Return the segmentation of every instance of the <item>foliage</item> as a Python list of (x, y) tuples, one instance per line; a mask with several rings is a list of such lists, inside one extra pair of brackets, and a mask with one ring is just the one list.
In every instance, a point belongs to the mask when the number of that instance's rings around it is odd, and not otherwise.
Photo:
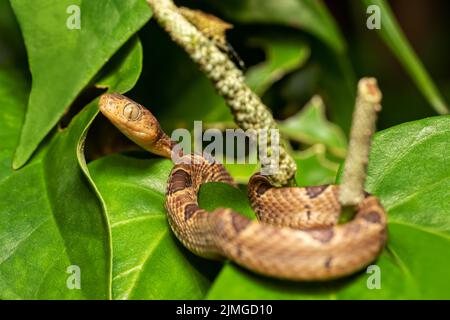
[[(103, 119), (97, 115), (98, 96), (103, 91), (127, 93), (152, 109), (167, 131), (181, 126), (192, 128), (192, 120), (202, 120), (210, 126), (227, 127), (232, 120), (228, 109), (209, 83), (178, 47), (154, 24), (145, 25), (152, 15), (144, 0), (110, 1), (10, 0), (10, 6), (1, 4), (2, 14), (0, 29), (16, 34), (22, 33), (29, 65), (19, 59), (25, 55), (23, 43), (0, 38), (0, 43), (11, 56), (0, 72), (0, 221), (0, 299), (236, 299), (240, 298), (277, 299), (299, 299), (448, 298), (450, 254), (450, 206), (448, 200), (450, 185), (450, 116), (437, 116), (399, 124), (376, 134), (371, 152), (366, 190), (380, 197), (389, 215), (389, 243), (376, 263), (382, 271), (382, 290), (368, 290), (366, 284), (368, 275), (363, 271), (349, 278), (325, 283), (292, 283), (258, 276), (233, 264), (201, 259), (188, 252), (172, 234), (165, 218), (164, 199), (166, 184), (172, 163), (140, 151), (86, 158), (85, 146), (93, 145)], [(354, 69), (348, 55), (348, 46), (327, 7), (321, 1), (303, 0), (258, 1), (253, 0), (218, 2), (204, 0), (201, 4), (205, 10), (211, 8), (243, 30), (248, 52), (260, 52), (262, 56), (249, 54), (246, 81), (272, 108), (299, 168), (296, 178), (299, 185), (314, 185), (334, 182), (347, 148), (346, 134), (350, 124), (355, 88)], [(391, 14), (389, 24), (382, 37), (400, 59), (406, 59), (410, 76), (435, 108), (442, 102), (435, 85), (423, 69), (404, 38), (398, 39), (398, 26)], [(201, 187), (200, 204), (205, 208), (230, 207), (253, 218), (244, 189), (215, 183)], [(82, 27), (79, 31), (65, 28), (66, 8), (73, 3), (81, 6)], [(257, 168), (250, 165), (228, 165), (231, 172), (242, 185)], [(66, 284), (70, 265), (80, 266), (81, 289), (69, 290)], [(383, 1), (376, 1), (385, 10), (389, 9)], [(108, 137), (117, 132), (109, 126)]]

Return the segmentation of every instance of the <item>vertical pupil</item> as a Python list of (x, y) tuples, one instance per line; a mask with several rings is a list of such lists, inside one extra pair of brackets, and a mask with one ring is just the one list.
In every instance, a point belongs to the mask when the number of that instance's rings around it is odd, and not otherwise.
[(130, 120), (135, 120), (139, 117), (140, 113), (140, 112), (139, 108), (135, 105), (130, 104), (126, 106), (125, 107), (123, 111), (125, 117)]

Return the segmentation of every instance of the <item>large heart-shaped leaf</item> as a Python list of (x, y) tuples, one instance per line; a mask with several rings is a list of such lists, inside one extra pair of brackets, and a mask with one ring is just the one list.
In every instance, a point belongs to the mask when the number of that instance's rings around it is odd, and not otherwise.
[[(6, 95), (0, 95), (2, 110), (0, 136), (7, 138), (0, 140), (2, 166), (0, 170), (0, 254), (0, 299), (106, 299), (111, 297), (111, 256), (109, 227), (101, 202), (92, 188), (88, 176), (82, 147), (85, 133), (98, 111), (96, 101), (85, 107), (81, 113), (74, 117), (68, 127), (53, 134), (28, 165), (16, 172), (12, 171), (12, 151), (17, 140), (26, 105), (27, 87), (15, 73), (0, 72), (1, 91)], [(129, 90), (136, 81), (142, 67), (142, 50), (139, 41), (133, 40), (126, 48), (125, 52), (120, 53), (112, 59), (114, 63), (106, 69), (116, 69), (115, 75), (107, 78), (101, 84), (113, 90)]]
[[(327, 283), (296, 283), (274, 280), (258, 276), (231, 264), (224, 267), (208, 294), (208, 298), (217, 299), (268, 299), (365, 299), (403, 299), (407, 298), (438, 299), (450, 299), (448, 288), (450, 281), (448, 270), (450, 263), (450, 204), (448, 200), (450, 187), (450, 169), (448, 165), (450, 158), (450, 116), (425, 119), (401, 125), (378, 133), (375, 137), (372, 149), (366, 186), (368, 191), (379, 196), (388, 213), (389, 219), (389, 241), (386, 249), (375, 263), (381, 272), (381, 289), (369, 289), (367, 283), (370, 276), (363, 271), (349, 278)], [(218, 185), (215, 194), (223, 192), (224, 188)]]
[[(12, 174), (0, 183), (0, 214), (2, 222), (0, 226), (0, 292), (3, 299), (19, 298), (32, 299), (68, 299), (81, 298), (104, 299), (109, 297), (110, 266), (109, 233), (100, 203), (90, 188), (79, 166), (77, 155), (79, 139), (97, 111), (94, 103), (74, 119), (69, 127), (55, 137), (43, 156), (38, 158), (22, 169)], [(80, 268), (80, 288), (68, 286), (66, 282), (70, 280), (71, 265)]]
[[(144, 0), (133, 0), (127, 1), (115, 0), (111, 1), (53, 0), (30, 1), (22, 0), (12, 0), (11, 4), (18, 20), (24, 37), (33, 79), (26, 118), (22, 130), (20, 142), (14, 158), (14, 167), (18, 168), (26, 162), (42, 140), (54, 126), (76, 97), (114, 53), (149, 19), (151, 13)], [(70, 29), (66, 24), (76, 12), (73, 6), (78, 6), (80, 13), (80, 29)]]
[(217, 267), (196, 257), (183, 248), (174, 237), (167, 222), (164, 204), (166, 182), (173, 164), (170, 160), (154, 159), (142, 159), (118, 155), (113, 155), (96, 161), (90, 164), (89, 169), (100, 192), (106, 204), (106, 208), (111, 222), (113, 246), (113, 299), (198, 299), (204, 296), (210, 284), (207, 274), (208, 267), (213, 272)]

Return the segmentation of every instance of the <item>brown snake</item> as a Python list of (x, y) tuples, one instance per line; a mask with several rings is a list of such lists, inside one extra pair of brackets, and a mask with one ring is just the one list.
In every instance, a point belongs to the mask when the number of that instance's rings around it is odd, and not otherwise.
[[(266, 177), (259, 174), (252, 175), (248, 185), (248, 196), (259, 221), (249, 219), (230, 209), (217, 209), (209, 213), (198, 206), (198, 194), (201, 184), (209, 182), (221, 182), (234, 185), (233, 180), (223, 165), (198, 155), (185, 155), (181, 158), (190, 162), (175, 164), (169, 176), (166, 198), (166, 206), (170, 225), (174, 233), (184, 246), (197, 255), (208, 258), (227, 258), (244, 267), (258, 273), (277, 278), (295, 280), (327, 280), (351, 274), (363, 268), (375, 260), (384, 247), (387, 237), (386, 213), (376, 196), (369, 195), (359, 204), (355, 218), (344, 224), (338, 224), (341, 208), (338, 201), (339, 185), (332, 185), (275, 188)], [(166, 157), (171, 158), (173, 143), (163, 131), (155, 117), (144, 107), (126, 97), (119, 94), (104, 94), (99, 101), (100, 110), (118, 129), (134, 142), (150, 152)]]

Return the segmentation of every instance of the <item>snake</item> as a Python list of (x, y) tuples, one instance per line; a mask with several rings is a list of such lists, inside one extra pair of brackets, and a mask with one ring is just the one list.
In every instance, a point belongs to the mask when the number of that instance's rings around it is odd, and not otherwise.
[[(169, 175), (165, 200), (165, 206), (170, 227), (178, 240), (192, 253), (208, 259), (228, 259), (244, 268), (261, 275), (280, 279), (298, 281), (325, 281), (350, 275), (363, 269), (376, 259), (382, 251), (387, 240), (387, 215), (380, 201), (376, 196), (366, 193), (364, 199), (356, 206), (353, 218), (345, 223), (340, 223), (342, 208), (338, 200), (339, 184), (299, 187), (280, 187), (272, 185), (268, 176), (256, 173), (250, 177), (247, 188), (249, 202), (258, 219), (251, 219), (229, 208), (218, 208), (209, 212), (199, 206), (198, 196), (201, 185), (210, 182), (220, 182), (233, 186), (237, 185), (222, 163), (202, 154), (180, 154)], [(111, 123), (136, 144), (153, 154), (172, 159), (175, 143), (162, 129), (157, 119), (147, 108), (125, 96), (117, 93), (104, 93), (99, 100), (99, 110)]]

